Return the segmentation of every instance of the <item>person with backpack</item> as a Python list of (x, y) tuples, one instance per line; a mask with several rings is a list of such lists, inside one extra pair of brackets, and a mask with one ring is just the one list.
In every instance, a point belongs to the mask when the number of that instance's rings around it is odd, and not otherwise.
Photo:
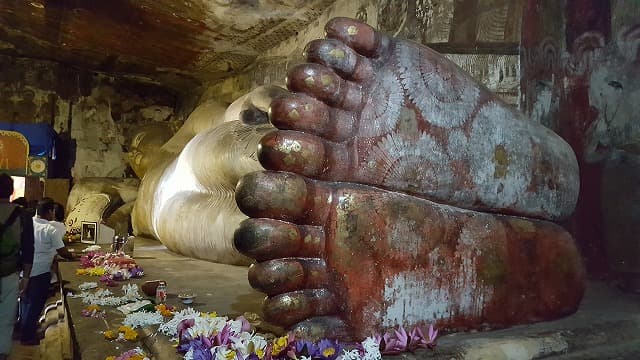
[[(14, 325), (16, 317), (18, 298), (28, 286), (34, 253), (34, 238), (33, 225), (30, 215), (19, 205), (10, 203), (10, 198), (14, 191), (13, 180), (9, 175), (2, 173), (0, 177), (0, 301), (0, 360), (7, 359), (11, 350)], [(19, 271), (23, 271), (23, 279), (19, 280)]]

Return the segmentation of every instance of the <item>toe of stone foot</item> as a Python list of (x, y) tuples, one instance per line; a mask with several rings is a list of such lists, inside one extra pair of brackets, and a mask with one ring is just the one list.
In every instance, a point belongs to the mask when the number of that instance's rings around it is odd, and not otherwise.
[(326, 338), (337, 339), (344, 341), (354, 341), (352, 328), (343, 320), (336, 316), (319, 316), (309, 318), (298, 323), (291, 327), (291, 330), (296, 336), (304, 339), (315, 340)]
[(267, 297), (263, 304), (263, 312), (265, 320), (271, 323), (287, 328), (311, 318), (325, 316), (335, 316), (338, 310), (334, 294), (327, 289), (306, 289), (289, 292), (273, 296)]
[(302, 289), (320, 289), (327, 288), (329, 284), (329, 278), (325, 261), (318, 258), (285, 258), (271, 260), (255, 264), (250, 267), (248, 274), (250, 284), (253, 288), (266, 294), (272, 296)]

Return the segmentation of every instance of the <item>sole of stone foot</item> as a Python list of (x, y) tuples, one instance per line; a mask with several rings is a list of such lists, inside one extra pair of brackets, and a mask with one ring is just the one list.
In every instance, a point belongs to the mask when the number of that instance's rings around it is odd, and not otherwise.
[(269, 295), (263, 309), (266, 320), (295, 330), (310, 337), (350, 333), (361, 339), (387, 327), (436, 324), (441, 328), (462, 330), (486, 327), (494, 328), (557, 318), (575, 311), (584, 292), (584, 274), (579, 254), (570, 235), (563, 229), (551, 222), (476, 212), (439, 204), (412, 196), (357, 184), (318, 181), (283, 172), (256, 172), (243, 177), (237, 189), (236, 199), (241, 210), (252, 218), (242, 222), (235, 236), (235, 248), (260, 261), (248, 271), (251, 286)]
[(359, 22), (348, 19), (334, 19), (326, 25), (327, 39), (313, 41), (306, 48), (308, 63), (297, 66), (289, 72), (287, 81), (291, 96), (274, 101), (271, 106), (271, 121), (280, 130), (262, 139), (260, 159), (266, 169), (288, 171), (323, 180), (355, 182), (383, 187), (464, 208), (555, 220), (568, 217), (576, 205), (579, 185), (578, 168), (575, 156), (569, 145), (549, 129), (526, 119), (449, 60), (428, 48), (412, 42), (390, 38)]

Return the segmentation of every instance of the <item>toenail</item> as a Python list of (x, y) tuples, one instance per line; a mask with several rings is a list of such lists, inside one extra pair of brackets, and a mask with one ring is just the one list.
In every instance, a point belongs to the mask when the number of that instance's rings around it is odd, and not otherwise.
[(301, 143), (296, 140), (285, 139), (275, 147), (278, 150), (284, 153), (299, 152), (302, 148)]
[(295, 109), (294, 108), (288, 115), (290, 119), (294, 120), (298, 120), (300, 117), (300, 116), (299, 112)]
[(345, 57), (345, 53), (343, 50), (339, 49), (333, 49), (329, 52), (330, 56), (331, 56), (336, 59), (342, 59)]
[(332, 84), (332, 82), (331, 78), (327, 75), (322, 75), (321, 77), (321, 81), (324, 86), (327, 86)]

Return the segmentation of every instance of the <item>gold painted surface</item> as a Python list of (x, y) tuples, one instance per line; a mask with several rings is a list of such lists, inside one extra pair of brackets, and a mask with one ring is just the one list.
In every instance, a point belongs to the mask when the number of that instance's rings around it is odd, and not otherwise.
[(28, 164), (29, 144), (27, 140), (21, 133), (13, 131), (0, 130), (0, 170), (5, 170), (11, 173), (21, 174), (25, 174), (27, 169)]
[(332, 84), (333, 83), (331, 77), (327, 75), (322, 75), (321, 78), (321, 82), (323, 86), (328, 86)]
[(329, 52), (330, 56), (331, 56), (336, 59), (342, 59), (345, 57), (345, 53), (343, 50), (339, 49), (333, 49)]
[(288, 115), (290, 119), (294, 120), (298, 120), (300, 117), (300, 116), (299, 112), (295, 109), (291, 111), (290, 111)]
[(309, 86), (313, 86), (315, 83), (315, 79), (314, 81), (313, 77), (310, 76), (305, 79), (305, 83)]
[(501, 145), (497, 145), (494, 151), (494, 165), (495, 163), (494, 176), (496, 178), (505, 178), (506, 176), (509, 163), (509, 159), (507, 150)]

